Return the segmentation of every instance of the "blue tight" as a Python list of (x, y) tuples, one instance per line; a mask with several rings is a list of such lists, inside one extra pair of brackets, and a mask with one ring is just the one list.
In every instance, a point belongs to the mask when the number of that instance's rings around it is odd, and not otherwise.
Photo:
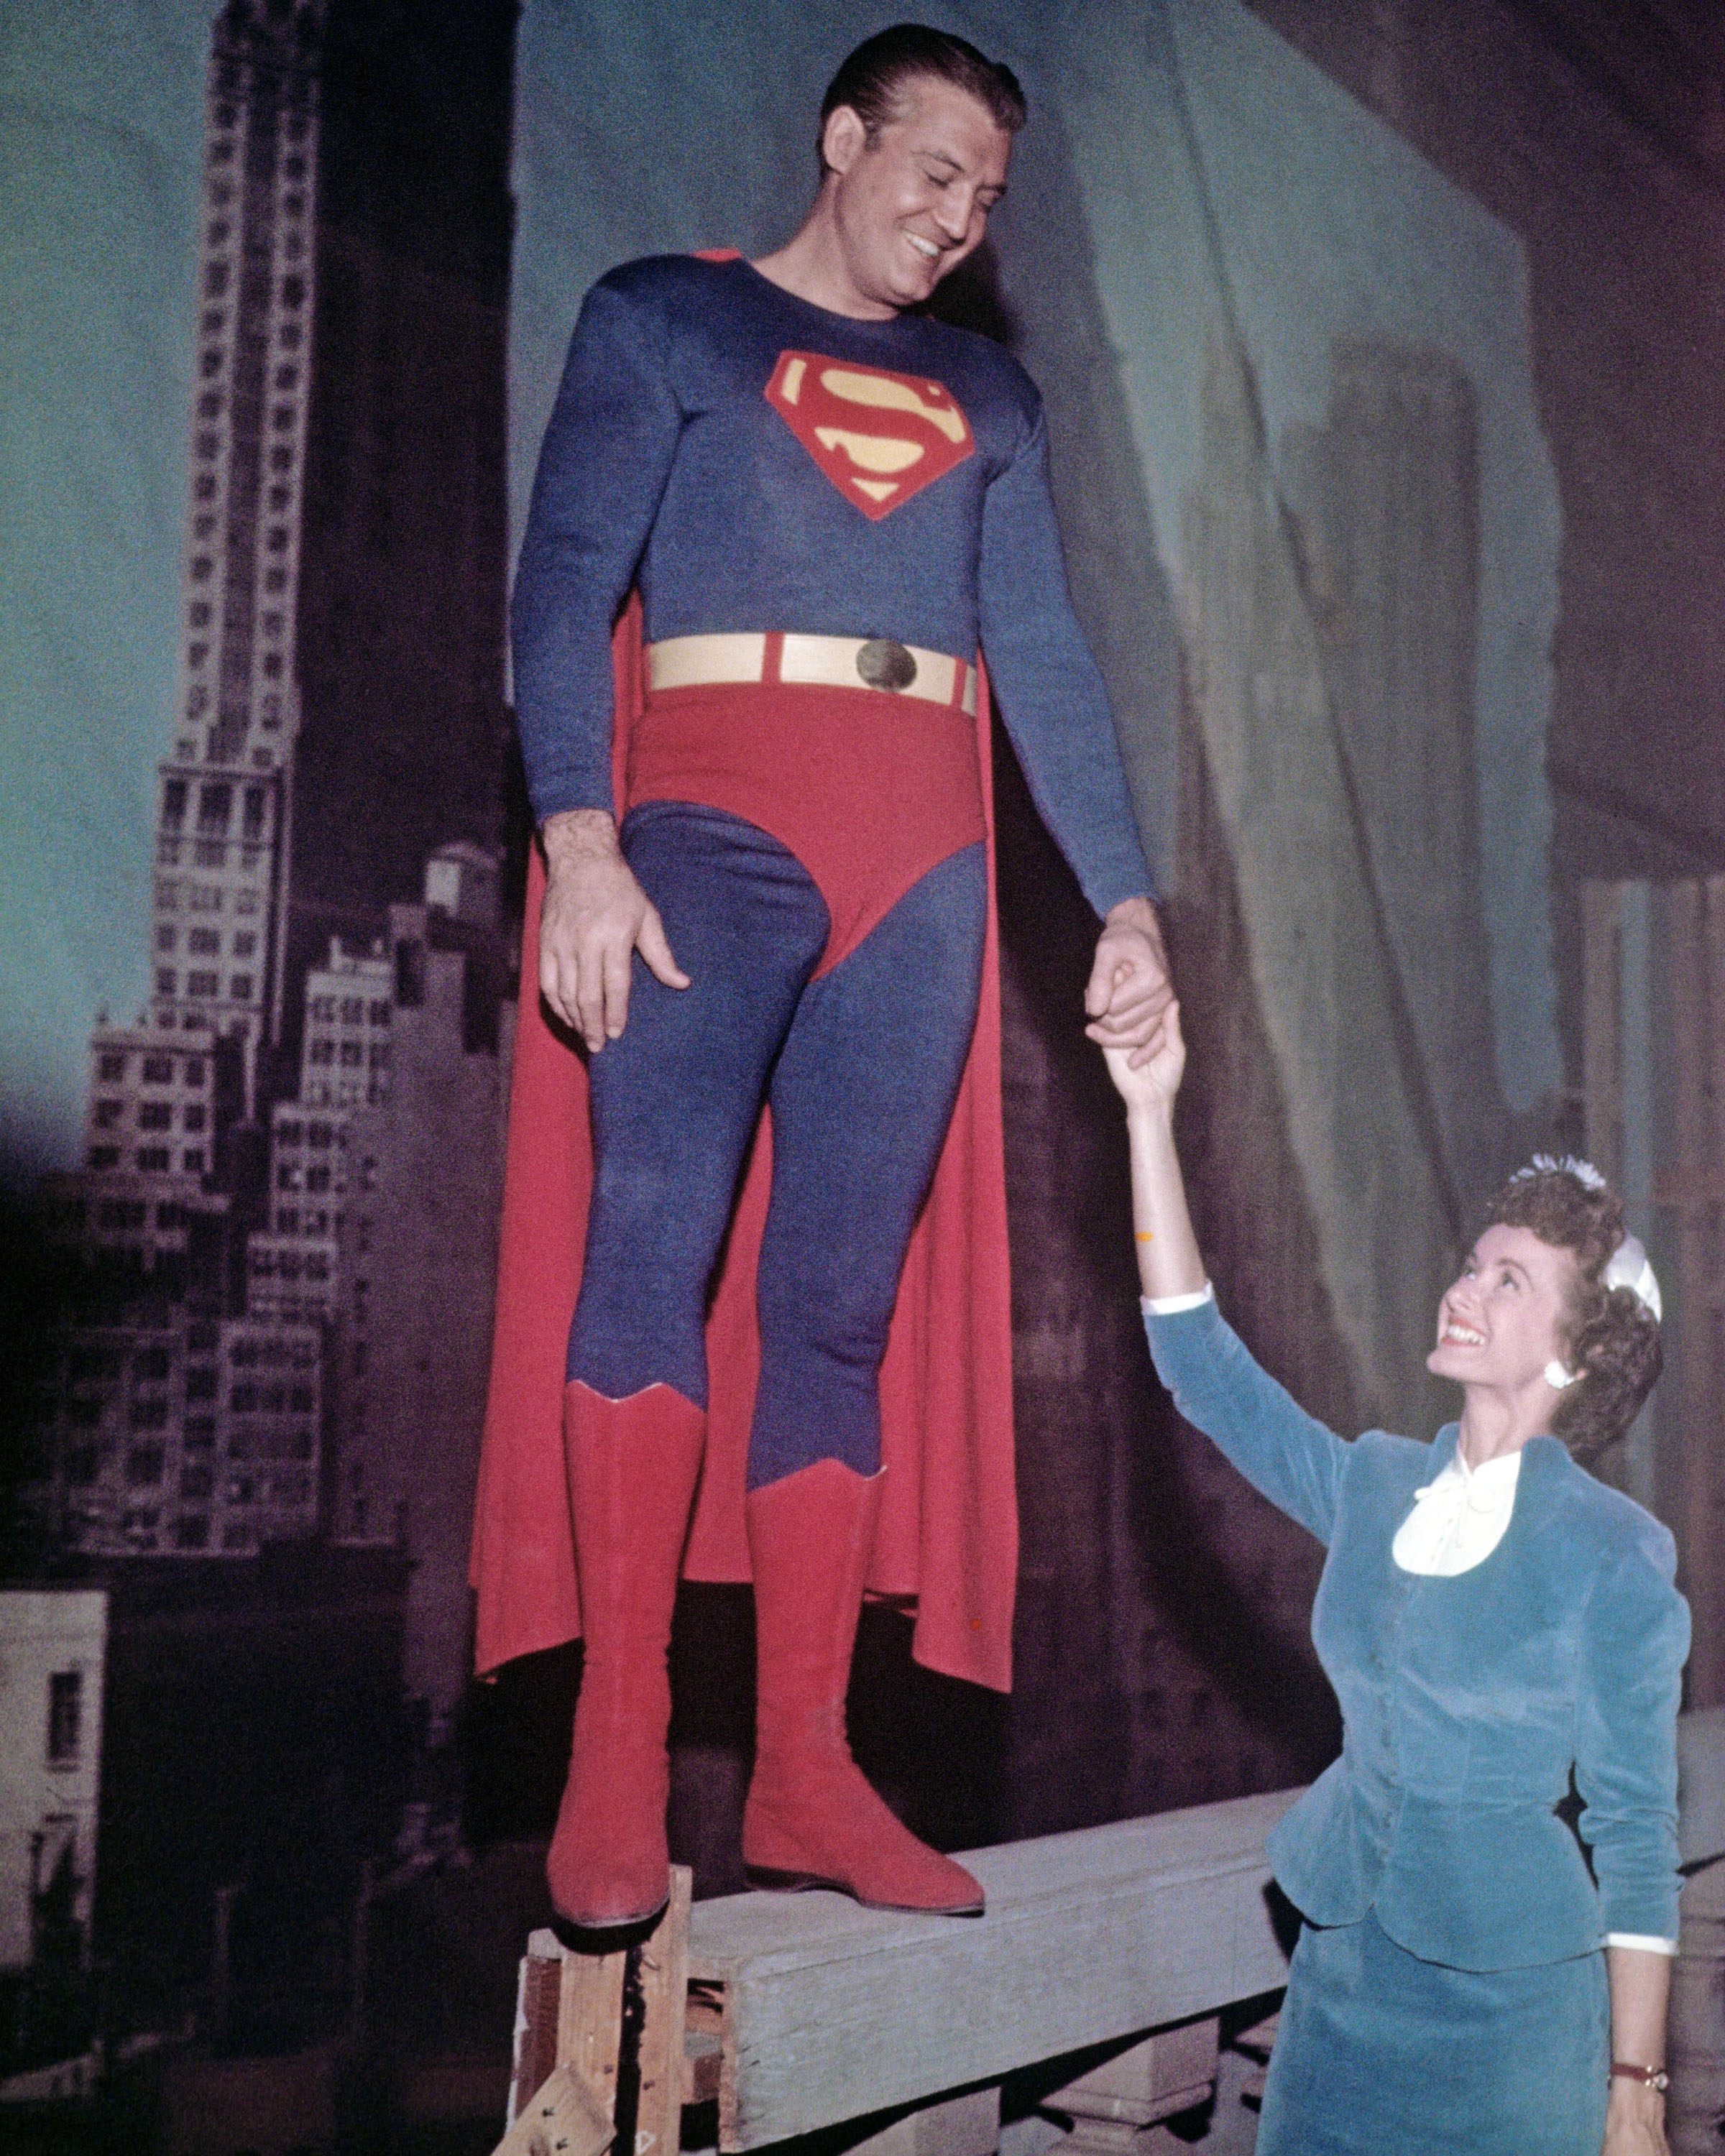
[(703, 1327), (707, 1294), (762, 1099), (771, 1101), (773, 1179), (757, 1285), (762, 1362), (750, 1444), (748, 1486), (759, 1487), (829, 1456), (870, 1475), (880, 1464), (878, 1374), (906, 1249), (942, 1143), (974, 1025), (986, 919), (986, 866), (982, 846), (966, 846), (921, 877), (848, 956), (816, 978), (830, 931), (828, 908), (814, 880), (788, 850), (757, 827), (724, 813), (678, 803), (648, 803), (629, 813), (621, 831), (624, 855), (662, 916), (673, 952), (694, 984), (680, 992), (659, 984), (636, 956), (627, 1029), (591, 1060), (590, 1084), (596, 1168), (581, 1291), (572, 1327), (567, 1374), (616, 1399), (663, 1381), (703, 1407), (708, 1394)]

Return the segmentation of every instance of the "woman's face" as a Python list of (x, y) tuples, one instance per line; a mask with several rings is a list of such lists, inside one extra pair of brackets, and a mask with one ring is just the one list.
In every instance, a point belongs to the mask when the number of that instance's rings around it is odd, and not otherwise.
[(1542, 1378), (1546, 1364), (1554, 1359), (1567, 1365), (1568, 1351), (1563, 1323), (1577, 1270), (1574, 1253), (1544, 1243), (1528, 1227), (1492, 1224), (1481, 1235), (1439, 1306), (1436, 1345), (1428, 1358), (1428, 1369), (1442, 1377), (1516, 1393)]

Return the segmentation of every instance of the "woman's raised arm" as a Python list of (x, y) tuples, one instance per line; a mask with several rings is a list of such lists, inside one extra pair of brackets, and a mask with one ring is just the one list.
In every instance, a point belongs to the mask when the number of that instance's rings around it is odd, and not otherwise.
[(1185, 1055), (1177, 1001), (1165, 1013), (1162, 1046), (1147, 1062), (1133, 1069), (1126, 1049), (1104, 1050), (1110, 1075), (1126, 1104), (1131, 1159), (1134, 1229), (1142, 1294), (1152, 1301), (1199, 1291), (1208, 1279), (1191, 1224), (1173, 1131), (1173, 1105), (1184, 1070)]

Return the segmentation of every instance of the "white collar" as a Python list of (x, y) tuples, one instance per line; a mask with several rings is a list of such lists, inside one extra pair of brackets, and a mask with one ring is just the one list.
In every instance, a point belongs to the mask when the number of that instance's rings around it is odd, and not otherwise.
[(1490, 1555), (1502, 1540), (1512, 1515), (1522, 1458), (1520, 1450), (1497, 1456), (1476, 1469), (1469, 1466), (1458, 1445), (1449, 1461), (1430, 1483), (1416, 1490), (1414, 1505), (1399, 1529), (1392, 1546), (1393, 1558), (1402, 1570), (1427, 1576), (1451, 1577), (1472, 1568)]

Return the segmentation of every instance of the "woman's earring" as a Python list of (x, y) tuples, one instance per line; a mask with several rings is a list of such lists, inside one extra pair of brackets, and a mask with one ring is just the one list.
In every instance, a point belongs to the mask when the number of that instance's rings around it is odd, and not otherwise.
[(1554, 1358), (1548, 1362), (1543, 1373), (1546, 1382), (1554, 1389), (1561, 1391), (1577, 1382), (1581, 1373), (1568, 1369)]

